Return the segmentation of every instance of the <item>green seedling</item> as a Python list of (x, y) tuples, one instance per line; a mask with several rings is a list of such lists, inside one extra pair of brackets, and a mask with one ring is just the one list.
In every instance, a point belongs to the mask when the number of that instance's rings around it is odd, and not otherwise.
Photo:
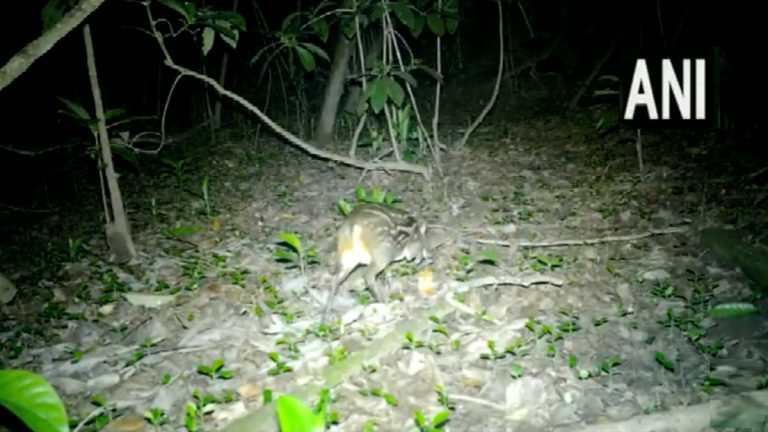
[(675, 362), (667, 358), (665, 354), (657, 351), (654, 355), (656, 362), (663, 366), (667, 371), (674, 372), (676, 369)]
[(144, 415), (145, 420), (156, 428), (168, 424), (170, 421), (166, 415), (163, 409), (155, 407), (145, 412)]
[(231, 370), (227, 370), (223, 369), (224, 364), (224, 360), (220, 358), (216, 358), (210, 366), (206, 365), (197, 365), (197, 372), (202, 375), (217, 379), (230, 379), (233, 377), (233, 373)]
[(187, 432), (197, 432), (200, 430), (198, 420), (202, 417), (196, 405), (190, 401), (185, 404), (185, 412), (184, 425)]
[(559, 256), (551, 255), (534, 255), (534, 261), (530, 264), (530, 268), (535, 271), (550, 270), (562, 267), (564, 262), (563, 257)]
[(280, 359), (279, 353), (275, 352), (270, 352), (268, 355), (269, 359), (275, 364), (274, 368), (268, 370), (268, 376), (275, 376), (286, 373), (292, 372), (294, 370), (288, 364)]
[(322, 340), (334, 340), (340, 338), (339, 327), (339, 323), (337, 319), (333, 321), (328, 321), (324, 323), (320, 324), (316, 324), (308, 328), (305, 333), (306, 336), (313, 335), (318, 338)]
[(724, 348), (724, 343), (721, 338), (717, 340), (712, 342), (708, 344), (699, 343), (695, 345), (701, 353), (706, 354), (712, 357), (716, 357)]
[(585, 380), (591, 377), (592, 373), (587, 369), (576, 369), (578, 365), (578, 359), (572, 355), (567, 356), (567, 363), (569, 368), (576, 370), (576, 377), (580, 380)]
[(340, 346), (340, 347), (328, 354), (327, 355), (329, 359), (329, 364), (335, 364), (344, 360), (348, 357), (349, 353), (347, 351), (344, 346)]
[(651, 294), (657, 297), (664, 298), (669, 298), (673, 296), (676, 292), (676, 288), (669, 283), (665, 282), (657, 282), (651, 290)]
[(474, 270), (474, 264), (469, 254), (464, 253), (458, 258), (456, 263), (454, 267), (454, 278), (458, 281), (465, 281), (469, 279)]
[(547, 357), (552, 358), (554, 358), (556, 356), (557, 350), (554, 344), (549, 343), (546, 347), (546, 353)]
[(540, 339), (543, 337), (553, 335), (552, 330), (550, 326), (544, 324), (540, 324), (531, 318), (526, 321), (525, 327), (533, 334), (536, 339)]
[(194, 412), (198, 419), (201, 419), (205, 415), (212, 413), (216, 404), (220, 402), (215, 396), (208, 394), (203, 395), (201, 391), (196, 388), (192, 393), (192, 397), (195, 402), (191, 402), (194, 407)]
[(250, 273), (247, 269), (240, 267), (224, 272), (224, 276), (228, 278), (229, 282), (234, 285), (237, 285), (241, 287), (245, 287), (245, 282), (246, 276)]
[(215, 253), (216, 252), (212, 253), (212, 262), (214, 266), (218, 267), (222, 267), (227, 263), (229, 258), (227, 255), (223, 254)]
[(200, 284), (205, 277), (204, 263), (200, 257), (196, 255), (193, 259), (187, 261), (182, 265), (181, 274), (186, 280), (185, 289), (193, 291), (199, 288)]
[(100, 409), (99, 413), (85, 423), (84, 426), (89, 426), (93, 430), (100, 430), (110, 423), (117, 414), (118, 412), (117, 408), (114, 404), (108, 405), (105, 399), (99, 395), (93, 395), (90, 399), (90, 404)]
[(373, 127), (368, 126), (367, 131), (368, 133), (366, 138), (360, 142), (359, 147), (363, 147), (367, 145), (371, 146), (371, 155), (377, 155), (380, 148), (383, 142), (386, 138), (385, 133)]
[(163, 292), (167, 291), (171, 293), (173, 293), (170, 284), (166, 281), (162, 279), (157, 279), (154, 286), (153, 291), (156, 292)]
[(273, 254), (276, 261), (289, 263), (289, 268), (294, 267), (299, 267), (302, 275), (306, 275), (306, 270), (309, 265), (318, 263), (317, 258), (317, 253), (316, 249), (313, 245), (306, 249), (300, 239), (296, 234), (282, 232), (284, 233), (277, 234), (281, 241), (278, 243), (278, 247)]
[(130, 366), (134, 365), (143, 359), (152, 352), (149, 350), (154, 346), (158, 344), (162, 340), (154, 341), (149, 338), (145, 338), (139, 346), (140, 350), (132, 353), (131, 358), (126, 362), (126, 366)]
[(85, 248), (83, 245), (83, 240), (80, 238), (72, 239), (74, 238), (68, 238), (68, 249), (67, 247), (68, 257), (70, 262), (75, 262), (82, 258)]
[(558, 330), (564, 333), (573, 333), (577, 331), (581, 330), (580, 324), (576, 321), (572, 320), (569, 320), (558, 325)]
[(177, 227), (168, 228), (162, 231), (162, 235), (169, 239), (180, 240), (184, 237), (196, 234), (205, 230), (203, 227), (194, 225), (182, 225)]
[(480, 257), (476, 260), (471, 256), (469, 250), (463, 248), (462, 254), (458, 257), (454, 266), (453, 267), (453, 278), (459, 281), (464, 281), (468, 280), (475, 270), (478, 264), (489, 265), (496, 266), (498, 261), (498, 255), (496, 251), (490, 249), (486, 249), (480, 252)]
[(433, 315), (429, 317), (429, 320), (436, 324), (436, 325), (432, 327), (432, 331), (436, 333), (440, 334), (446, 337), (450, 337), (447, 329), (440, 318), (434, 315)]
[(70, 350), (67, 350), (70, 355), (70, 363), (74, 364), (78, 363), (82, 360), (83, 356), (83, 353), (79, 346), (77, 346)]
[(169, 158), (163, 158), (162, 162), (171, 169), (171, 171), (175, 177), (177, 182), (177, 185), (180, 191), (184, 189), (184, 184), (185, 186), (188, 171), (187, 166), (187, 160), (183, 159), (176, 161)]
[(613, 372), (614, 368), (622, 364), (621, 358), (618, 356), (612, 356), (599, 364), (598, 369), (604, 373), (609, 374), (609, 375)]
[(727, 382), (720, 378), (707, 374), (703, 380), (702, 385), (702, 389), (705, 393), (710, 394), (712, 393), (714, 387), (718, 387), (727, 386)]
[(425, 346), (424, 341), (418, 339), (414, 336), (412, 332), (408, 331), (405, 335), (406, 340), (402, 345), (402, 349), (413, 350)]
[(506, 353), (497, 351), (496, 349), (495, 340), (488, 340), (487, 343), (488, 353), (481, 353), (479, 358), (486, 360), (497, 360), (502, 359), (506, 357)]
[(363, 396), (372, 396), (381, 398), (389, 405), (394, 407), (398, 406), (398, 402), (396, 398), (393, 394), (386, 392), (378, 388), (367, 390), (360, 390), (359, 393)]
[(324, 415), (324, 420), (326, 425), (332, 425), (338, 423), (338, 412), (330, 410), (329, 409), (330, 404), (335, 400), (332, 397), (329, 389), (323, 388), (320, 392), (319, 399), (314, 408), (314, 413), (318, 415)]
[(368, 202), (384, 204), (393, 206), (401, 202), (395, 193), (388, 191), (384, 192), (375, 187), (371, 188), (370, 191), (366, 191), (362, 188), (358, 186), (355, 190), (358, 204)]
[(279, 346), (284, 346), (288, 352), (291, 359), (298, 359), (300, 354), (299, 344), (305, 342), (305, 337), (292, 338), (289, 334), (278, 339), (275, 343)]
[(455, 404), (450, 398), (443, 386), (439, 384), (435, 384), (435, 391), (437, 395), (437, 400), (440, 405), (445, 408), (451, 411), (455, 410)]
[(615, 311), (615, 316), (620, 318), (628, 315), (632, 313), (633, 312), (628, 309), (622, 304), (618, 304)]
[(414, 413), (414, 421), (417, 427), (417, 432), (440, 432), (442, 428), (450, 419), (450, 411), (445, 410), (439, 412), (430, 420), (427, 419), (421, 411), (417, 410)]
[(522, 377), (523, 375), (523, 370), (522, 365), (518, 362), (514, 362), (512, 365), (511, 371), (510, 372), (510, 376), (514, 379), (518, 379)]

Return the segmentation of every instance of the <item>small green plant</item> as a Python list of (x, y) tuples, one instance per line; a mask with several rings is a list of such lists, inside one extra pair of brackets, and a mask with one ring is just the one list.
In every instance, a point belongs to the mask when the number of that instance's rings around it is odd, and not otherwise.
[(162, 161), (167, 167), (169, 167), (172, 173), (175, 177), (177, 182), (177, 186), (180, 191), (184, 190), (185, 185), (188, 171), (187, 164), (188, 161), (185, 159), (181, 159), (177, 161), (169, 158), (163, 158)]
[[(578, 369), (576, 371), (576, 375), (579, 380), (585, 380), (591, 377), (592, 373), (587, 369)], [(573, 369), (577, 369), (578, 364), (578, 358), (570, 354), (567, 359), (567, 363), (569, 368)]]
[(410, 350), (414, 350), (420, 348), (424, 346), (424, 341), (418, 339), (414, 336), (412, 332), (408, 331), (405, 335), (406, 341), (402, 344), (402, 348)]
[(196, 255), (183, 263), (181, 270), (181, 276), (187, 280), (184, 286), (186, 290), (194, 291), (199, 288), (200, 284), (205, 277), (205, 269), (203, 261), (199, 255)]
[(330, 404), (333, 400), (329, 389), (323, 388), (320, 392), (318, 401), (315, 406), (314, 410), (315, 414), (320, 415), (324, 415), (324, 420), (326, 425), (332, 425), (338, 423), (338, 413), (329, 409)]
[(675, 362), (667, 358), (665, 354), (657, 351), (654, 355), (656, 362), (663, 366), (667, 371), (674, 372), (676, 369)]
[(459, 281), (464, 281), (468, 280), (475, 270), (478, 264), (490, 265), (497, 266), (498, 259), (498, 255), (496, 251), (490, 249), (486, 249), (481, 252), (479, 259), (475, 259), (470, 255), (470, 251), (467, 249), (462, 249), (462, 254), (456, 259), (456, 263), (453, 267), (453, 278)]
[[(201, 417), (212, 412), (213, 412), (215, 404), (219, 402), (215, 396), (208, 394), (203, 394), (200, 390), (196, 389), (192, 392), (192, 397), (194, 401), (187, 404), (185, 419), (185, 424), (189, 430), (186, 419), (192, 414), (192, 425), (194, 428), (190, 430), (196, 430), (197, 426), (197, 420), (203, 418)], [(194, 408), (189, 408), (190, 403)]]
[(159, 343), (161, 341), (154, 341), (149, 338), (145, 338), (140, 345), (140, 350), (132, 353), (131, 358), (126, 362), (126, 366), (133, 366), (144, 358), (151, 353), (151, 348)]
[(557, 268), (562, 267), (564, 261), (563, 257), (554, 255), (537, 255), (533, 257), (534, 261), (530, 263), (530, 268), (535, 271), (550, 270)]
[(82, 238), (68, 238), (68, 258), (70, 262), (75, 262), (79, 260), (82, 256), (85, 251)]
[(95, 395), (90, 398), (90, 402), (93, 406), (101, 408), (100, 413), (90, 419), (83, 425), (91, 427), (94, 430), (100, 430), (108, 424), (118, 414), (118, 410), (115, 404), (107, 404), (106, 400), (101, 395)]
[(211, 365), (197, 365), (197, 372), (202, 375), (217, 379), (230, 379), (233, 377), (233, 373), (231, 370), (227, 370), (223, 369), (224, 363), (224, 359), (218, 358), (213, 361)]
[(328, 356), (330, 364), (335, 364), (344, 360), (348, 357), (348, 353), (344, 346), (340, 346), (336, 350), (329, 353)]
[(201, 417), (200, 413), (196, 405), (190, 401), (185, 404), (185, 411), (184, 426), (188, 432), (196, 432), (200, 430), (199, 428), (198, 421)]
[[(390, 191), (384, 192), (374, 187), (369, 192), (360, 187), (356, 187), (355, 192), (357, 199), (357, 204), (366, 203), (366, 202), (373, 203), (384, 204), (390, 206), (396, 206), (400, 201), (394, 193)], [(353, 210), (354, 206), (353, 204), (344, 199), (340, 199), (336, 204), (337, 208), (342, 215), (346, 216)]]
[(203, 231), (205, 229), (203, 227), (194, 225), (180, 225), (182, 226), (173, 227), (164, 229), (162, 233), (166, 238), (177, 240), (181, 239), (184, 237), (192, 235)]
[(443, 407), (451, 411), (455, 410), (455, 403), (452, 401), (442, 385), (436, 383), (435, 387), (435, 391), (437, 395), (437, 399), (439, 404)]
[(414, 421), (417, 427), (417, 432), (440, 432), (442, 428), (450, 419), (450, 411), (445, 410), (437, 413), (430, 421), (419, 409), (414, 412)]
[(168, 418), (165, 414), (164, 409), (155, 407), (149, 410), (144, 413), (144, 418), (152, 425), (156, 428), (168, 424), (170, 420)]
[(229, 282), (234, 285), (237, 285), (241, 287), (245, 287), (245, 279), (249, 271), (245, 268), (241, 267), (237, 267), (237, 268), (224, 272), (224, 276), (228, 278)]
[(301, 337), (295, 338), (289, 335), (286, 335), (276, 340), (276, 345), (280, 346), (284, 346), (288, 352), (291, 359), (298, 359), (300, 355), (300, 351), (299, 344), (305, 342), (305, 338)]
[(288, 364), (280, 359), (280, 355), (276, 352), (270, 352), (268, 355), (269, 359), (274, 363), (275, 367), (271, 369), (267, 372), (269, 376), (276, 376), (285, 373), (291, 372), (294, 370)]
[(707, 374), (704, 378), (701, 385), (703, 391), (708, 394), (711, 394), (713, 390), (713, 387), (718, 387), (727, 386), (727, 382), (720, 378)]
[(379, 388), (375, 388), (368, 390), (363, 389), (358, 392), (363, 396), (372, 396), (381, 398), (389, 405), (394, 407), (398, 406), (398, 402), (396, 398), (393, 394), (386, 392)]
[(599, 370), (605, 373), (610, 375), (616, 367), (622, 364), (621, 358), (618, 356), (612, 356), (599, 364), (598, 366)]
[(498, 360), (507, 356), (505, 351), (500, 352), (496, 349), (496, 345), (494, 340), (488, 340), (487, 343), (488, 353), (481, 353), (479, 358), (486, 360)]
[(67, 351), (69, 352), (71, 358), (70, 363), (74, 364), (78, 363), (82, 360), (83, 354), (83, 353), (79, 346), (77, 346), (72, 349)]
[(280, 241), (277, 248), (274, 253), (275, 260), (282, 262), (288, 262), (290, 267), (299, 267), (302, 275), (306, 274), (306, 270), (309, 265), (318, 263), (316, 247), (312, 246), (305, 248), (300, 238), (296, 234), (283, 232), (278, 234)]

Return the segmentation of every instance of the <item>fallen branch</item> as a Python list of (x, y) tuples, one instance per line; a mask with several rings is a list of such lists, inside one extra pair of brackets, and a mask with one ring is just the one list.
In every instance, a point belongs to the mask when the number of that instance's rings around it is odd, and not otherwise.
[(239, 95), (226, 89), (213, 79), (204, 75), (175, 64), (166, 58), (165, 64), (183, 75), (191, 76), (204, 82), (209, 85), (221, 94), (228, 97), (244, 106), (286, 140), (310, 154), (321, 158), (368, 170), (377, 170), (409, 172), (422, 175), (428, 181), (431, 176), (429, 170), (425, 167), (404, 162), (384, 162), (370, 163), (339, 155), (319, 149), (307, 143), (280, 126), (272, 120), (257, 107)]
[[(485, 286), (512, 285), (516, 285), (526, 287), (530, 287), (531, 285), (545, 283), (558, 286), (563, 286), (564, 280), (554, 277), (534, 274), (506, 277), (496, 277), (492, 276), (475, 279), (465, 282), (451, 282), (445, 296), (445, 301), (455, 309), (469, 315), (476, 316), (478, 312), (453, 298), (454, 294)], [(503, 323), (495, 318), (486, 318), (491, 322), (498, 325)]]
[(571, 246), (580, 246), (589, 245), (612, 242), (621, 242), (632, 241), (658, 235), (679, 233), (688, 231), (686, 227), (671, 227), (657, 230), (650, 230), (645, 233), (614, 236), (610, 236), (588, 239), (577, 239), (535, 242), (510, 242), (498, 240), (486, 239), (478, 239), (477, 243), (517, 248), (520, 247), (525, 248), (548, 247)]

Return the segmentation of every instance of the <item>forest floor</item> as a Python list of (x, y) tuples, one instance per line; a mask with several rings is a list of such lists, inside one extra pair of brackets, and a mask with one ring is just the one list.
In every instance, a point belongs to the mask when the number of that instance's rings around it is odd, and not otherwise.
[[(443, 431), (673, 430), (766, 430), (760, 415), (712, 426), (706, 414), (711, 400), (732, 400), (768, 386), (768, 316), (762, 290), (736, 269), (717, 262), (699, 242), (702, 229), (734, 226), (747, 242), (766, 243), (766, 176), (757, 157), (719, 141), (719, 135), (697, 132), (656, 131), (643, 134), (643, 167), (638, 166), (635, 131), (616, 130), (597, 135), (594, 127), (602, 114), (596, 111), (573, 116), (531, 114), (527, 119), (506, 112), (502, 103), (461, 150), (451, 146), (461, 131), (444, 128), (443, 178), (425, 179), (407, 174), (362, 171), (311, 158), (270, 137), (238, 133), (178, 157), (176, 167), (161, 175), (127, 174), (121, 178), (139, 258), (126, 266), (110, 262), (98, 223), (65, 242), (58, 255), (13, 264), (8, 257), (23, 249), (31, 257), (57, 232), (79, 232), (56, 225), (88, 219), (88, 214), (71, 211), (43, 221), (37, 235), (7, 236), (6, 273), (20, 290), (15, 300), (3, 306), (0, 334), (3, 367), (31, 369), (44, 375), (62, 396), (74, 424), (83, 423), (83, 430), (135, 431), (196, 430), (276, 430), (272, 400), (282, 393), (294, 394), (313, 407), (322, 393), (335, 431), (406, 431), (417, 430), (418, 412), (429, 422), (449, 412)], [(336, 204), (343, 199), (354, 204), (356, 188), (394, 193), (406, 209), (440, 228), (430, 229), (433, 261), (390, 268), (394, 296), (384, 304), (374, 303), (354, 276), (336, 298), (336, 320), (319, 323), (329, 286), (333, 235), (342, 218)], [(280, 233), (297, 233), (305, 248), (317, 251), (305, 270), (275, 259)], [(716, 306), (736, 302), (752, 303), (760, 313), (722, 319), (709, 312)], [(208, 177), (208, 204), (199, 185)]]

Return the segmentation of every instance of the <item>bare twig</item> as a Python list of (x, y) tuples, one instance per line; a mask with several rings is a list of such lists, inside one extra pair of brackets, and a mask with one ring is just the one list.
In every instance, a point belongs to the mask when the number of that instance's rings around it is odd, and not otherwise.
[(83, 21), (105, 1), (103, 0), (82, 0), (78, 5), (60, 19), (56, 24), (37, 39), (26, 46), (7, 62), (0, 70), (0, 90), (6, 87), (16, 78), (22, 74), (40, 57), (50, 50), (55, 44)]
[(494, 105), (499, 93), (500, 86), (503, 74), (504, 64), (503, 10), (502, 12), (501, 0), (497, 0), (498, 11), (499, 51), (499, 61), (496, 81), (491, 98), (475, 121), (468, 127), (463, 136), (457, 144), (457, 148), (460, 149), (464, 147), (469, 137), (480, 124)]
[(588, 239), (578, 239), (550, 241), (532, 242), (510, 242), (488, 239), (478, 239), (477, 242), (483, 244), (489, 244), (508, 247), (521, 247), (525, 248), (546, 247), (573, 246), (580, 246), (589, 245), (612, 242), (621, 242), (632, 241), (658, 235), (679, 233), (688, 231), (686, 227), (672, 227), (668, 228), (650, 230), (645, 233), (614, 236), (610, 236)]

